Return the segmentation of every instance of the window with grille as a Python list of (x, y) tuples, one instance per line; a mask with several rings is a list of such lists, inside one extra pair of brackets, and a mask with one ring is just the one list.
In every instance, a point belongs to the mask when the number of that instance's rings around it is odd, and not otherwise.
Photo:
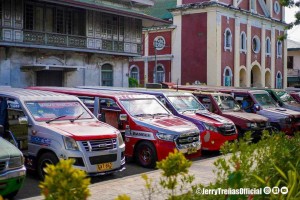
[(111, 65), (109, 64), (104, 64), (101, 69), (102, 86), (113, 86), (113, 69)]
[(241, 52), (246, 52), (247, 50), (246, 40), (246, 36), (245, 32), (243, 32), (241, 33), (240, 44), (240, 48)]
[(271, 55), (271, 45), (270, 38), (267, 38), (266, 41), (266, 55), (269, 56)]
[(227, 50), (231, 51), (232, 49), (232, 34), (229, 28), (227, 28), (224, 33), (224, 48), (225, 52)]
[(293, 69), (293, 67), (294, 61), (293, 63), (294, 59), (293, 58), (295, 57), (291, 56), (288, 56), (287, 59), (287, 68), (289, 69)]
[(32, 4), (26, 4), (25, 7), (25, 29), (29, 30), (33, 30), (34, 28), (33, 24), (34, 22), (34, 8)]
[(130, 71), (130, 77), (136, 79), (139, 83), (139, 70), (137, 66), (133, 66)]

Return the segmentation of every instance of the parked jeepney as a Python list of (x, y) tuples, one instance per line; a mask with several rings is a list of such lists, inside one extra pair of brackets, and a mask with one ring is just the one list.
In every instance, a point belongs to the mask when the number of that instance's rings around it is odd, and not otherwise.
[(293, 98), (296, 102), (300, 103), (300, 92), (292, 92), (288, 94), (293, 97)]
[(3, 138), (4, 134), (4, 130), (3, 126), (0, 126), (0, 196), (2, 196), (5, 198), (13, 198), (18, 192), (22, 186), (24, 182), (26, 173), (26, 169), (24, 165), (24, 158), (22, 153), (19, 149), (9, 142)]
[(125, 147), (121, 134), (118, 130), (109, 125), (99, 121), (80, 100), (76, 97), (68, 95), (42, 91), (23, 89), (8, 88), (0, 90), (1, 108), (1, 122), (5, 129), (5, 138), (14, 142), (23, 153), (25, 157), (25, 166), (29, 169), (36, 170), (40, 178), (43, 179), (45, 175), (44, 168), (47, 164), (56, 164), (61, 159), (75, 159), (74, 167), (78, 168), (85, 171), (91, 176), (111, 173), (125, 169), (125, 159), (124, 155)]
[(231, 95), (223, 93), (217, 92), (198, 92), (194, 91), (196, 92), (192, 92), (208, 110), (212, 112), (232, 120), (235, 124), (239, 132), (239, 136), (243, 136), (246, 132), (250, 131), (252, 136), (253, 140), (256, 141), (261, 137), (263, 130), (272, 131), (272, 128), (266, 117), (256, 114), (252, 113), (248, 113), (242, 110), (239, 104)]
[(105, 90), (124, 91), (147, 94), (153, 95), (157, 97), (173, 114), (179, 117), (183, 118), (192, 122), (199, 128), (202, 142), (202, 150), (220, 150), (220, 147), (227, 141), (231, 141), (236, 140), (238, 136), (236, 128), (233, 122), (229, 119), (215, 114), (210, 112), (190, 93), (185, 92), (180, 92), (164, 90), (153, 90), (142, 88), (137, 89), (127, 88), (103, 87), (84, 86), (79, 87), (82, 88), (89, 88), (101, 90)]
[(191, 122), (175, 116), (153, 95), (138, 94), (126, 92), (91, 90), (74, 88), (46, 87), (32, 87), (32, 89), (50, 91), (74, 95), (78, 97), (93, 111), (95, 116), (118, 129), (123, 133), (126, 146), (125, 155), (130, 158), (135, 158), (142, 167), (154, 167), (157, 161), (166, 158), (168, 154), (176, 149), (185, 154), (189, 158), (201, 156), (201, 142), (199, 129)]
[(236, 89), (230, 90), (225, 91), (224, 89), (223, 92), (227, 92), (231, 94), (236, 100), (240, 100), (244, 99), (248, 97), (253, 101), (254, 105), (251, 112), (267, 117), (272, 126), (279, 130), (283, 131), (287, 134), (293, 134), (294, 132), (299, 130), (300, 126), (300, 112), (295, 111), (285, 108), (280, 107), (271, 96), (267, 91), (261, 90), (254, 90)]

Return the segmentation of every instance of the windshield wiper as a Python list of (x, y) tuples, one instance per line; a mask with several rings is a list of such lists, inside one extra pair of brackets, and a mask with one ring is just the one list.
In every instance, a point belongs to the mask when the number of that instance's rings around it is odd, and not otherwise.
[(188, 111), (193, 111), (194, 113), (198, 110), (192, 109), (187, 109), (183, 111), (182, 110), (182, 114), (183, 114)]
[(156, 113), (152, 115), (156, 116), (161, 115), (165, 115), (170, 116), (170, 114), (168, 113)]
[(73, 122), (81, 117), (84, 113), (83, 111), (82, 113), (77, 116), (73, 119), (69, 120), (72, 122)]
[(151, 114), (137, 114), (133, 116), (137, 117), (150, 116), (154, 116)]
[(68, 115), (62, 115), (51, 119), (47, 121), (46, 122), (46, 123), (50, 123), (51, 122), (59, 119), (67, 116)]

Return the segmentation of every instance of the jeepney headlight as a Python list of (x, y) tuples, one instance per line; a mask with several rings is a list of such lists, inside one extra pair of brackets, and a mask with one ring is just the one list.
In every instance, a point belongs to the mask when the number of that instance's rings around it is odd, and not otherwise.
[(20, 157), (14, 157), (9, 159), (8, 168), (12, 169), (14, 168), (18, 168), (22, 166), (24, 162), (23, 156), (18, 156)]
[(175, 138), (175, 135), (171, 134), (159, 133), (160, 132), (156, 133), (156, 135), (160, 140), (171, 141), (173, 142)]
[(63, 137), (64, 141), (65, 147), (67, 150), (73, 150), (78, 151), (79, 149), (79, 148), (76, 142), (73, 138), (67, 137)]
[(207, 130), (215, 132), (219, 132), (217, 127), (216, 127), (212, 125), (207, 123), (203, 123), (205, 127)]
[(292, 121), (292, 119), (288, 117), (286, 118), (280, 119), (280, 122), (283, 123), (291, 123)]
[(250, 128), (257, 128), (257, 123), (247, 123), (247, 127)]
[(117, 135), (119, 143), (119, 146), (123, 145), (124, 143), (122, 136), (123, 135), (119, 132), (118, 131)]

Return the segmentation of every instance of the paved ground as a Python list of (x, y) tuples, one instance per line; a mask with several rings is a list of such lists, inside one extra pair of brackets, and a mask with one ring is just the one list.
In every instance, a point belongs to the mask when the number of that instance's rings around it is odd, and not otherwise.
[[(122, 194), (126, 194), (130, 196), (132, 200), (148, 199), (147, 193), (145, 189), (145, 181), (141, 178), (141, 174), (131, 176), (112, 180), (111, 180), (90, 185), (90, 189), (91, 195), (88, 200), (111, 200), (115, 199), (118, 195)], [(189, 173), (194, 175), (195, 177), (193, 184), (201, 183), (206, 185), (215, 180), (215, 176), (213, 172), (214, 167), (213, 162), (219, 157), (214, 157), (212, 158), (204, 159), (202, 160), (194, 161), (189, 171)], [(154, 170), (156, 171), (146, 172), (149, 178), (153, 179), (153, 186), (158, 185), (161, 175), (161, 170)], [(162, 199), (166, 199), (167, 195), (167, 191), (160, 191), (157, 193), (152, 194), (152, 199), (158, 200)], [(39, 200), (44, 199), (40, 196), (36, 197), (30, 198), (26, 200)]]

